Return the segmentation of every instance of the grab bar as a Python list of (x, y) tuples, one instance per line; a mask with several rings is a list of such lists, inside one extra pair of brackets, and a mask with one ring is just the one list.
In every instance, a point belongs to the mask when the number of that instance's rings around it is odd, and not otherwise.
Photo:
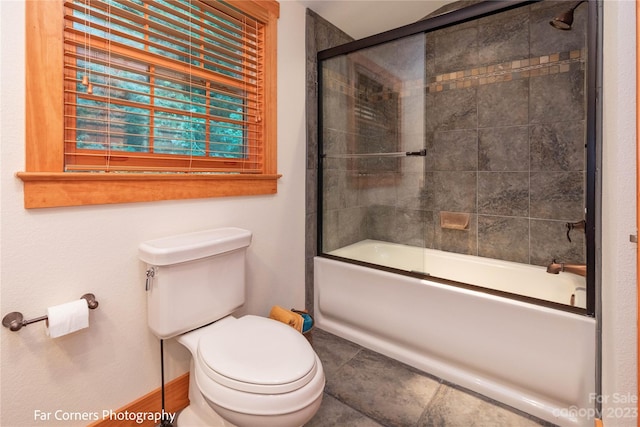
[[(41, 321), (47, 320), (49, 316), (45, 315), (40, 317), (27, 320), (24, 320), (22, 313), (18, 312), (11, 312), (4, 316), (2, 320), (2, 325), (8, 328), (12, 331), (16, 331), (20, 330), (24, 326)], [(90, 293), (82, 295), (81, 299), (86, 299), (89, 309), (93, 309), (97, 308), (99, 304), (96, 300), (94, 294)]]
[(421, 149), (423, 150), (417, 151), (398, 152), (378, 153), (369, 153), (347, 154), (324, 154), (320, 157), (325, 158), (338, 158), (336, 159), (345, 158), (356, 158), (379, 157), (396, 157), (419, 156), (426, 156), (426, 149)]

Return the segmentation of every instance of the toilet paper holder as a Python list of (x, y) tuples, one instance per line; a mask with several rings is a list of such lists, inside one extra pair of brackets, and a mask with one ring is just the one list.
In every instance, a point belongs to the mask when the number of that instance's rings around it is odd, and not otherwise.
[[(12, 331), (16, 331), (20, 330), (24, 326), (41, 321), (47, 320), (48, 316), (47, 315), (27, 320), (24, 320), (22, 313), (18, 312), (12, 312), (4, 316), (2, 320), (2, 325), (8, 328)], [(87, 293), (82, 296), (81, 299), (85, 299), (87, 303), (89, 309), (96, 309), (99, 304), (95, 297), (93, 293)]]

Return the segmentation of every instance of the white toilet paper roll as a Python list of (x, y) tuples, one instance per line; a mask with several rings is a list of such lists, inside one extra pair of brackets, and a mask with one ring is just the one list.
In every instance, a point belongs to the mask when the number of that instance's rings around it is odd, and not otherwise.
[(47, 314), (48, 318), (46, 324), (46, 329), (47, 335), (53, 338), (59, 337), (79, 330), (89, 326), (89, 318), (87, 301), (84, 299), (80, 299), (71, 302), (47, 308)]

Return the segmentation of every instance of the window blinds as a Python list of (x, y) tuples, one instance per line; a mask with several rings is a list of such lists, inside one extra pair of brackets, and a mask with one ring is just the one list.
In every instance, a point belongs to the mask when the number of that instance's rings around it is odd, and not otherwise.
[(263, 128), (262, 115), (264, 87), (264, 25), (226, 2), (187, 0), (65, 0), (64, 59), (65, 171), (125, 172), (226, 173), (261, 173), (263, 169)]

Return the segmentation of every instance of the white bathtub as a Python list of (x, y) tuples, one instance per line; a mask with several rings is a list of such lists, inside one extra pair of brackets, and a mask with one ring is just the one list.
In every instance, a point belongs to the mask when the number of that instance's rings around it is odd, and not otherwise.
[(407, 271), (426, 273), (432, 276), (509, 293), (582, 308), (586, 308), (586, 295), (585, 278), (574, 274), (548, 274), (545, 267), (536, 266), (453, 253), (374, 240), (364, 240), (357, 243), (329, 252), (333, 255)]
[[(424, 371), (561, 426), (592, 426), (595, 385), (595, 320), (590, 317), (487, 293), (407, 276), (322, 257), (315, 257), (315, 319), (318, 327), (404, 362)], [(393, 255), (405, 262), (413, 257), (432, 275), (468, 283), (481, 277), (483, 286), (492, 283), (494, 288), (511, 292), (523, 292), (508, 287), (528, 288), (521, 284), (534, 276), (535, 298), (554, 300), (568, 305), (568, 292), (575, 292), (575, 285), (584, 283), (570, 279), (569, 284), (554, 279), (573, 275), (565, 273), (558, 276), (549, 274), (542, 268), (438, 251), (419, 249), (422, 254), (416, 255), (416, 248), (373, 241), (364, 241), (331, 253), (367, 262), (381, 263), (385, 258), (388, 266)], [(539, 291), (545, 288), (552, 290), (553, 296), (544, 297)], [(426, 271), (407, 264), (400, 269)], [(556, 294), (554, 287), (558, 283), (566, 289)], [(373, 254), (382, 254), (375, 259), (367, 258)], [(451, 272), (461, 275), (452, 277)]]

